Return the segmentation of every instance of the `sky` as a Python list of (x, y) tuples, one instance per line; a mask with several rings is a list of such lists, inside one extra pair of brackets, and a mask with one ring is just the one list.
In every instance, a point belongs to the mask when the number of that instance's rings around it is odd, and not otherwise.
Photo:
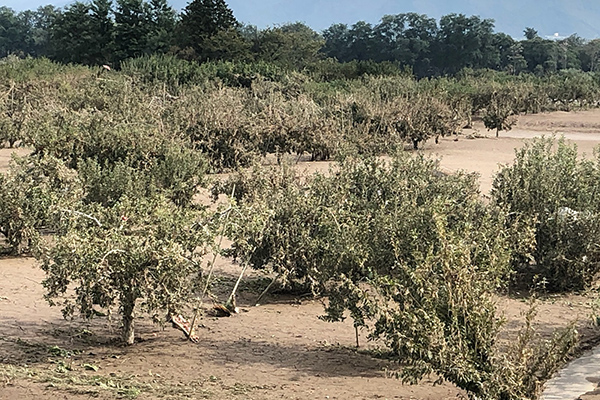
[[(318, 32), (335, 23), (345, 23), (349, 25), (361, 20), (376, 24), (383, 15), (413, 12), (424, 14), (437, 19), (443, 15), (454, 13), (462, 13), (468, 15), (478, 15), (482, 18), (490, 18), (495, 20), (496, 31), (504, 32), (518, 39), (523, 37), (523, 30), (527, 27), (534, 27), (542, 37), (558, 34), (565, 37), (575, 33), (585, 38), (592, 39), (600, 37), (600, 26), (597, 22), (600, 18), (600, 1), (596, 0), (366, 0), (226, 0), (238, 20), (244, 23), (256, 25), (260, 28), (298, 21), (306, 23)], [(16, 10), (33, 9), (49, 3), (59, 6), (67, 5), (69, 0), (4, 0), (3, 4)], [(188, 0), (171, 0), (171, 4), (178, 10), (187, 6)]]

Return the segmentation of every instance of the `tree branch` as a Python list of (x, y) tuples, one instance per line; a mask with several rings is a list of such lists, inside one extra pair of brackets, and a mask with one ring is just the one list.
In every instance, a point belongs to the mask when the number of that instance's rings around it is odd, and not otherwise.
[(103, 226), (98, 219), (88, 214), (83, 213), (78, 211), (66, 209), (62, 209), (62, 207), (60, 210), (68, 213), (73, 214), (87, 218), (94, 221), (99, 227), (102, 227)]

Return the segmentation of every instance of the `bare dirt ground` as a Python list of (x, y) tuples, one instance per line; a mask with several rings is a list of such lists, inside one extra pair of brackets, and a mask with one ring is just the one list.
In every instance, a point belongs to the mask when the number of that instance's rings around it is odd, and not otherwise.
[[(142, 316), (136, 320), (139, 342), (127, 349), (118, 344), (118, 320), (110, 323), (102, 316), (89, 323), (63, 320), (60, 310), (48, 306), (43, 297), (43, 273), (30, 258), (0, 258), (0, 399), (74, 399), (134, 397), (145, 399), (169, 398), (226, 399), (426, 399), (436, 400), (465, 398), (462, 392), (450, 384), (433, 385), (434, 377), (414, 386), (403, 385), (390, 374), (397, 366), (372, 356), (368, 350), (377, 347), (360, 334), (361, 348), (355, 349), (355, 335), (351, 321), (333, 324), (317, 319), (324, 312), (321, 300), (308, 297), (268, 296), (258, 308), (254, 304), (266, 281), (256, 274), (244, 284), (238, 302), (242, 312), (230, 318), (204, 317), (200, 323), (200, 344), (187, 342), (182, 333), (170, 327), (156, 326)], [(561, 134), (578, 144), (580, 150), (588, 154), (600, 143), (600, 110), (573, 113), (558, 113), (522, 116), (513, 131), (501, 132), (499, 138), (478, 124), (457, 139), (444, 137), (438, 146), (432, 142), (425, 144), (422, 151), (441, 157), (441, 166), (449, 171), (461, 169), (480, 173), (482, 193), (488, 192), (498, 165), (512, 162), (515, 149), (534, 136)], [(577, 318), (585, 338), (600, 336), (589, 322), (592, 312), (591, 299), (583, 295), (553, 296), (541, 300), (538, 309), (538, 325), (544, 334)], [(507, 318), (507, 331), (516, 333), (529, 306), (516, 296), (498, 298), (498, 308)], [(238, 267), (224, 259), (219, 265), (222, 289), (231, 287)], [(0, 170), (7, 168), (10, 151), (0, 149)], [(329, 163), (306, 163), (307, 171), (327, 170)]]
[(12, 149), (0, 149), (0, 171), (4, 171), (8, 169), (13, 153), (19, 156), (24, 156), (31, 152), (30, 150), (22, 148), (14, 148)]
[(566, 140), (576, 143), (581, 156), (589, 157), (593, 155), (594, 148), (600, 144), (600, 110), (591, 110), (568, 113), (564, 112), (556, 112), (545, 114), (536, 114), (520, 116), (515, 127), (509, 131), (501, 131), (497, 139), (494, 131), (487, 131), (482, 122), (476, 120), (472, 129), (465, 129), (462, 136), (441, 138), (437, 146), (433, 141), (427, 142), (423, 147), (424, 152), (440, 158), (442, 168), (451, 171), (462, 169), (479, 173), (482, 193), (487, 193), (491, 188), (494, 174), (498, 171), (499, 165), (512, 163), (514, 156), (514, 149), (522, 147), (525, 140), (543, 136), (549, 137), (554, 136), (559, 137), (564, 136)]

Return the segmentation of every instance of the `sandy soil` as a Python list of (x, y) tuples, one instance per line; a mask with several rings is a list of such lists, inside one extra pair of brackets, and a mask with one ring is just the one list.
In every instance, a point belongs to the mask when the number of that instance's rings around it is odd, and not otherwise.
[[(324, 309), (319, 299), (269, 296), (259, 308), (253, 305), (260, 290), (249, 283), (245, 284), (238, 302), (242, 312), (230, 318), (205, 317), (201, 322), (200, 344), (191, 344), (176, 329), (152, 325), (148, 319), (141, 317), (136, 320), (140, 341), (130, 348), (121, 347), (116, 340), (118, 324), (99, 317), (90, 323), (63, 320), (59, 310), (48, 306), (43, 297), (43, 273), (31, 258), (0, 258), (0, 399), (108, 399), (140, 393), (139, 398), (278, 399), (463, 399), (465, 394), (450, 384), (433, 385), (434, 376), (415, 386), (403, 385), (386, 371), (396, 367), (363, 351), (377, 346), (360, 334), (361, 349), (355, 349), (355, 334), (351, 322), (332, 324), (318, 320)], [(600, 110), (575, 113), (558, 113), (523, 116), (513, 131), (501, 132), (499, 139), (478, 124), (459, 138), (443, 138), (438, 146), (432, 142), (424, 145), (422, 151), (441, 157), (441, 165), (449, 171), (461, 169), (480, 173), (482, 192), (488, 192), (499, 164), (511, 163), (516, 149), (528, 138), (557, 133), (578, 144), (581, 151), (589, 154), (600, 141)], [(577, 318), (587, 338), (598, 334), (589, 325), (591, 311), (590, 300), (583, 296), (569, 295), (545, 299), (539, 304), (538, 323), (545, 334)], [(522, 299), (502, 297), (498, 299), (498, 308), (507, 317), (507, 332), (518, 331), (528, 305)], [(223, 287), (231, 286), (237, 266), (223, 260), (219, 266)], [(6, 168), (10, 151), (0, 149), (0, 170)], [(328, 163), (306, 163), (307, 170), (328, 170)], [(466, 134), (485, 137), (467, 139)]]
[(465, 129), (462, 136), (442, 138), (437, 146), (432, 140), (423, 146), (424, 152), (440, 158), (442, 168), (452, 171), (461, 169), (479, 173), (482, 193), (487, 193), (491, 188), (494, 174), (498, 171), (499, 166), (511, 163), (514, 158), (514, 150), (521, 147), (526, 140), (536, 137), (555, 135), (557, 137), (564, 136), (568, 141), (576, 144), (581, 155), (589, 157), (593, 154), (594, 148), (600, 144), (600, 110), (592, 110), (569, 113), (563, 112), (557, 112), (546, 114), (536, 114), (520, 116), (516, 125), (511, 131), (501, 131), (497, 139), (494, 131), (488, 131), (480, 121), (475, 121), (472, 129)]
[[(402, 399), (450, 399), (460, 396), (460, 391), (448, 384), (434, 386), (429, 379), (417, 386), (404, 386), (394, 378), (386, 377), (385, 368), (392, 370), (395, 366), (355, 350), (355, 334), (351, 323), (332, 324), (318, 320), (324, 309), (319, 300), (272, 298), (259, 307), (254, 306), (256, 294), (246, 293), (238, 300), (242, 313), (230, 318), (205, 318), (201, 321), (200, 344), (187, 342), (182, 333), (170, 327), (163, 329), (142, 318), (136, 320), (140, 342), (130, 348), (121, 347), (109, 338), (116, 336), (115, 327), (100, 318), (88, 324), (64, 321), (59, 310), (50, 308), (42, 298), (43, 273), (31, 259), (18, 258), (0, 260), (0, 378), (3, 366), (24, 366), (43, 371), (37, 379), (24, 380), (21, 373), (4, 382), (0, 379), (0, 399), (27, 398), (61, 398), (66, 394), (92, 395), (95, 389), (83, 385), (80, 392), (75, 385), (65, 392), (56, 387), (48, 389), (47, 384), (56, 380), (57, 360), (62, 360), (73, 367), (64, 376), (74, 375), (101, 376), (145, 389), (143, 398), (158, 398), (169, 394), (189, 398), (234, 399), (308, 399), (312, 398), (363, 399), (389, 398)], [(73, 352), (68, 358), (57, 357), (48, 351), (55, 346)], [(232, 265), (221, 265), (221, 273), (233, 272)], [(99, 396), (109, 398), (115, 393), (99, 390)], [(98, 371), (86, 371), (84, 364), (98, 366)], [(362, 334), (361, 343), (367, 343)]]
[(4, 171), (7, 170), (12, 157), (13, 153), (19, 156), (24, 156), (30, 153), (30, 150), (23, 148), (18, 148), (8, 149), (2, 148), (4, 149), (0, 149), (0, 171)]

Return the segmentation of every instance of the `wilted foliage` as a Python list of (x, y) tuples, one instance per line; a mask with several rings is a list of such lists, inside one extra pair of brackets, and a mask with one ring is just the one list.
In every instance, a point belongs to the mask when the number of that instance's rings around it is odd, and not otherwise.
[[(201, 282), (202, 272), (200, 261), (206, 247), (212, 241), (211, 230), (207, 229), (209, 221), (203, 213), (179, 208), (161, 197), (133, 199), (122, 197), (118, 202), (108, 208), (95, 204), (75, 210), (63, 210), (61, 232), (56, 238), (56, 242), (41, 255), (43, 263), (42, 267), (47, 274), (44, 284), (48, 291), (47, 298), (51, 304), (61, 304), (65, 316), (72, 316), (77, 310), (86, 318), (94, 317), (95, 311), (113, 311), (117, 306), (123, 322), (123, 340), (128, 344), (134, 344), (134, 317), (136, 310), (150, 312), (157, 322), (164, 321), (164, 315), (178, 312), (184, 303), (190, 300)], [(76, 295), (74, 299), (69, 296), (64, 296), (69, 288), (74, 288)]]
[(52, 231), (56, 229), (54, 214), (59, 207), (69, 205), (78, 200), (81, 193), (81, 184), (75, 172), (66, 167), (61, 161), (51, 157), (45, 157), (40, 159), (28, 158), (14, 158), (10, 170), (6, 173), (0, 173), (0, 232), (4, 237), (7, 243), (9, 252), (15, 254), (31, 251), (38, 242), (40, 230)]
[(600, 204), (598, 200), (598, 184), (600, 177), (600, 160), (591, 161), (579, 159), (576, 146), (568, 144), (563, 138), (557, 141), (551, 138), (535, 140), (516, 152), (514, 164), (505, 167), (499, 172), (493, 183), (492, 196), (495, 203), (507, 211), (511, 217), (507, 222), (510, 226), (517, 219), (528, 224), (535, 233), (536, 243), (532, 262), (526, 257), (516, 257), (513, 261), (513, 266), (525, 282), (529, 282), (535, 276), (551, 290), (581, 290), (592, 282), (600, 271), (600, 255), (597, 244), (600, 240), (599, 221)]
[[(329, 301), (324, 318), (331, 321), (343, 320), (347, 310), (357, 326), (369, 330), (371, 339), (382, 340), (403, 364), (400, 376), (407, 381), (414, 382), (431, 373), (435, 373), (480, 398), (520, 399), (532, 395), (546, 375), (530, 379), (537, 384), (523, 383), (513, 384), (516, 369), (536, 374), (537, 364), (530, 366), (531, 358), (515, 360), (503, 358), (496, 344), (502, 321), (498, 317), (493, 296), (497, 289), (504, 287), (510, 274), (511, 241), (532, 242), (527, 230), (515, 232), (504, 228), (508, 217), (497, 207), (484, 205), (480, 199), (475, 176), (467, 174), (445, 175), (434, 162), (420, 157), (412, 158), (399, 154), (386, 163), (375, 158), (359, 159), (350, 157), (333, 167), (329, 176), (317, 175), (302, 180), (286, 167), (269, 171), (256, 169), (232, 178), (220, 190), (228, 190), (235, 184), (240, 210), (230, 226), (229, 235), (233, 241), (231, 252), (237, 259), (256, 268), (266, 268), (282, 276), (285, 282), (301, 281), (320, 293), (327, 293)], [(536, 344), (528, 339), (526, 348), (533, 358), (542, 356)], [(572, 348), (573, 339), (564, 344), (565, 352)], [(551, 366), (555, 369), (564, 359), (559, 357)]]
[[(15, 163), (10, 173), (0, 175), (0, 231), (13, 253), (34, 249), (47, 273), (48, 300), (62, 304), (66, 317), (78, 311), (87, 318), (100, 309), (119, 312), (123, 321), (123, 338), (128, 344), (134, 341), (133, 318), (135, 310), (149, 311), (158, 321), (160, 312), (175, 313), (194, 292), (201, 279), (200, 259), (217, 232), (203, 206), (193, 200), (207, 172), (233, 171), (229, 179), (216, 185), (215, 193), (235, 194), (226, 234), (234, 242), (228, 252), (245, 265), (277, 273), (286, 285), (300, 283), (316, 292), (329, 294), (325, 319), (336, 321), (351, 316), (356, 327), (368, 330), (371, 338), (382, 341), (402, 364), (401, 377), (411, 382), (433, 372), (467, 390), (475, 398), (522, 399), (536, 396), (541, 383), (557, 368), (573, 345), (573, 331), (567, 331), (550, 342), (538, 342), (529, 322), (511, 351), (500, 351), (497, 339), (502, 324), (493, 296), (514, 277), (539, 274), (551, 289), (583, 288), (597, 275), (598, 211), (596, 204), (599, 162), (577, 161), (576, 151), (560, 141), (555, 153), (551, 142), (539, 141), (519, 152), (514, 166), (505, 168), (495, 180), (491, 205), (481, 200), (476, 177), (468, 173), (444, 174), (433, 160), (401, 153), (407, 142), (416, 147), (429, 139), (458, 132), (477, 113), (491, 129), (508, 129), (515, 114), (595, 104), (596, 89), (582, 90), (583, 76), (566, 84), (546, 78), (467, 70), (455, 78), (416, 79), (395, 65), (360, 62), (341, 66), (322, 59), (300, 73), (267, 63), (209, 62), (200, 65), (164, 56), (129, 60), (120, 73), (104, 68), (63, 68), (40, 60), (53, 73), (43, 74), (32, 60), (22, 61), (26, 71), (17, 74), (13, 65), (0, 65), (0, 76), (7, 76), (0, 93), (0, 130), (3, 140), (19, 140), (34, 151), (32, 155)], [(329, 173), (303, 177), (285, 163), (285, 154), (309, 154), (314, 160), (339, 159)], [(280, 165), (270, 168), (260, 167), (262, 157), (275, 155)], [(37, 240), (44, 230), (56, 234), (53, 242)], [(75, 298), (62, 297), (75, 287)]]
[(496, 137), (498, 137), (499, 132), (504, 130), (509, 131), (516, 122), (518, 102), (516, 95), (510, 87), (508, 87), (492, 93), (489, 103), (486, 107), (482, 118), (486, 128), (496, 130)]

